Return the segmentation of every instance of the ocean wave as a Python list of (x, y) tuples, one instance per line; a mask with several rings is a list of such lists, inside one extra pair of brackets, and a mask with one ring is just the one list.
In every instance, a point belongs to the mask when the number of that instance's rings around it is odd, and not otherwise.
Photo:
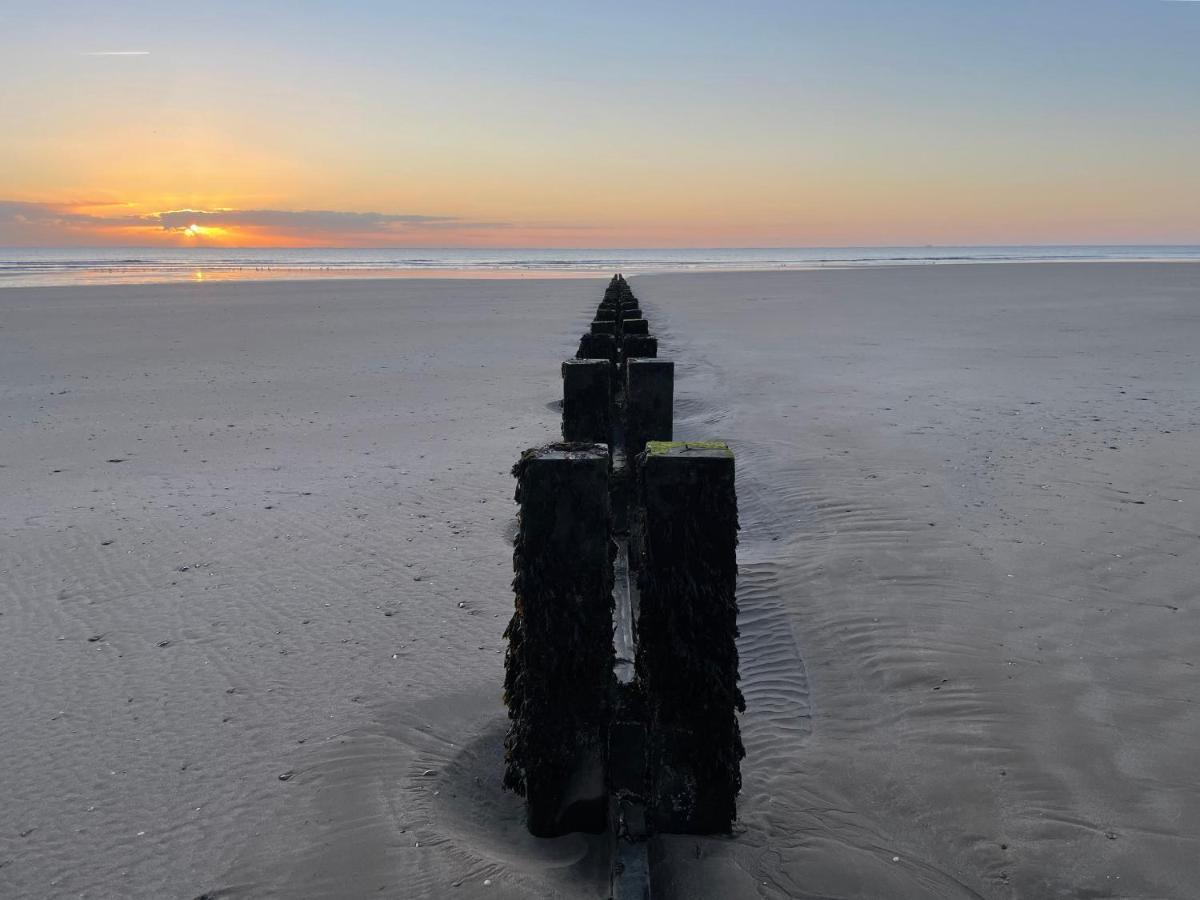
[(228, 250), (216, 248), (114, 248), (26, 249), (0, 248), (0, 286), (147, 283), (191, 281), (214, 277), (232, 280), (239, 278), (378, 277), (418, 272), (592, 274), (622, 271), (628, 274), (676, 272), (818, 269), (827, 268), (1026, 262), (1111, 261), (1200, 261), (1200, 247), (1194, 246), (1044, 246), (780, 248), (651, 250), (624, 249), (564, 251), (560, 249), (499, 250), (429, 249), (250, 249)]

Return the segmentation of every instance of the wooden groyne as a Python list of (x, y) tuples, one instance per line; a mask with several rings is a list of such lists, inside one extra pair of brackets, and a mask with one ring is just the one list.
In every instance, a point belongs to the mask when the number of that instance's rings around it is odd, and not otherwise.
[(650, 898), (648, 840), (654, 833), (727, 834), (735, 820), (743, 750), (736, 713), (745, 707), (738, 683), (736, 576), (737, 511), (733, 454), (723, 442), (673, 442), (674, 361), (658, 358), (658, 342), (625, 278), (617, 274), (610, 283), (574, 358), (563, 363), (563, 441), (525, 451), (514, 468), (520, 512), (514, 555), (515, 612), (508, 627), (505, 690), (511, 725), (506, 742), (505, 785), (526, 798), (528, 829), (545, 838), (574, 831), (607, 832), (612, 838), (612, 897)]

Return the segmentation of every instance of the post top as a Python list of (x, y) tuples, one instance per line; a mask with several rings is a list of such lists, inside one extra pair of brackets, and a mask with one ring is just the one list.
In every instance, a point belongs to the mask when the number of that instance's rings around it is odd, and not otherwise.
[(646, 446), (647, 459), (654, 458), (694, 458), (733, 459), (734, 455), (725, 442), (717, 441), (647, 441)]
[(608, 447), (604, 444), (576, 443), (557, 443), (526, 451), (522, 456), (527, 460), (560, 460), (581, 461), (597, 459), (608, 461)]

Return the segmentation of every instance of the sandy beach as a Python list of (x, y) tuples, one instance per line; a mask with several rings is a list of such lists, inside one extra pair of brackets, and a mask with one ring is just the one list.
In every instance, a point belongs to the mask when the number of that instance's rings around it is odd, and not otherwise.
[[(536, 840), (524, 832), (520, 800), (501, 791), (503, 630), (511, 613), (512, 463), (521, 450), (558, 437), (559, 362), (572, 354), (604, 287), (604, 279), (489, 281), (417, 279), (0, 289), (0, 640), (0, 897), (605, 897), (608, 873), (599, 838)], [(1200, 792), (1193, 768), (1200, 737), (1196, 667), (1200, 660), (1200, 264), (941, 265), (848, 271), (641, 276), (630, 281), (676, 370), (676, 437), (726, 439), (737, 454), (741, 530), (739, 591), (746, 761), (734, 837), (655, 839), (655, 898), (1192, 898), (1200, 881)]]

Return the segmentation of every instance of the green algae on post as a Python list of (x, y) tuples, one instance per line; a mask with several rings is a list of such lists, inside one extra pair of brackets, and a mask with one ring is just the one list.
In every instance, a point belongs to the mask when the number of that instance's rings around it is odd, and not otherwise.
[(647, 441), (645, 449), (647, 454), (658, 455), (666, 454), (676, 450), (698, 450), (723, 451), (732, 458), (733, 454), (726, 443), (721, 441)]

